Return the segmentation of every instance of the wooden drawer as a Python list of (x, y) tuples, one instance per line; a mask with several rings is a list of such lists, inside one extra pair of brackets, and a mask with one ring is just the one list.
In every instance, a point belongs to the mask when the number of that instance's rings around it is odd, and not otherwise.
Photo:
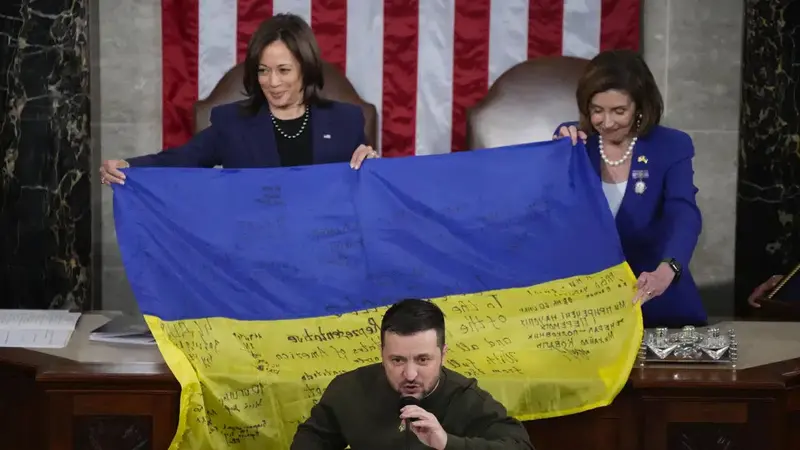
[(126, 392), (108, 391), (85, 392), (80, 391), (48, 391), (46, 395), (48, 407), (49, 425), (48, 434), (49, 450), (166, 450), (173, 439), (178, 419), (177, 396), (171, 393)]

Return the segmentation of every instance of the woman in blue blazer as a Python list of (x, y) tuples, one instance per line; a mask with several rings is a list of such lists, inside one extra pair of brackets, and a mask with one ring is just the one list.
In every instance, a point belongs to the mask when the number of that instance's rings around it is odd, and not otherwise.
[(319, 49), (311, 28), (301, 17), (289, 14), (278, 14), (263, 22), (250, 39), (244, 65), (243, 85), (248, 98), (244, 101), (219, 106), (212, 109), (210, 117), (211, 125), (196, 135), (185, 145), (153, 154), (122, 160), (105, 161), (100, 170), (103, 184), (124, 183), (125, 175), (118, 169), (139, 166), (184, 167), (200, 167), (251, 168), (296, 166), (350, 161), (352, 168), (359, 168), (364, 159), (378, 157), (378, 153), (366, 144), (363, 114), (359, 106), (322, 99), (320, 95), (323, 84), (322, 65)]
[(597, 55), (588, 65), (579, 82), (576, 94), (580, 116), (580, 122), (561, 124), (553, 138), (571, 137), (574, 144), (579, 139), (584, 141), (591, 161), (599, 175), (598, 187), (603, 189), (616, 222), (625, 257), (638, 279), (634, 301), (641, 301), (645, 327), (706, 325), (707, 317), (697, 287), (688, 268), (702, 225), (701, 214), (697, 206), (692, 161), (695, 152), (691, 138), (686, 133), (660, 125), (663, 109), (662, 98), (651, 72), (640, 55), (631, 51), (608, 51)]

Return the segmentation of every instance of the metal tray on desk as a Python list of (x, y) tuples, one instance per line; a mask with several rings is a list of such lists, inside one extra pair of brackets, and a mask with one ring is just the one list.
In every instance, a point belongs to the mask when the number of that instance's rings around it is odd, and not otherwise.
[(735, 370), (738, 357), (738, 345), (734, 329), (728, 329), (726, 333), (722, 333), (719, 328), (709, 327), (703, 332), (698, 331), (692, 326), (685, 326), (679, 331), (670, 332), (668, 328), (657, 328), (653, 330), (645, 330), (637, 359), (640, 367), (644, 367), (649, 363), (665, 364), (674, 363), (685, 364), (689, 363), (706, 364), (726, 364)]

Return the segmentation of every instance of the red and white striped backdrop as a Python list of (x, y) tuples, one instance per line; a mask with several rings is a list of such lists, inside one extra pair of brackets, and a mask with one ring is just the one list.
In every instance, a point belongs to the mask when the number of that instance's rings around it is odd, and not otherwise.
[(206, 97), (226, 71), (243, 59), (248, 38), (262, 20), (277, 12), (293, 12), (305, 18), (311, 25), (317, 37), (324, 59), (338, 66), (353, 84), (362, 98), (376, 106), (380, 117), (379, 146), (385, 156), (427, 155), (461, 150), (464, 146), (465, 110), (483, 97), (494, 80), (507, 69), (522, 61), (539, 56), (566, 55), (590, 58), (603, 49), (639, 48), (640, 0), (173, 0), (162, 0), (163, 94), (163, 134), (165, 147), (181, 145), (192, 135), (192, 105), (197, 99)]

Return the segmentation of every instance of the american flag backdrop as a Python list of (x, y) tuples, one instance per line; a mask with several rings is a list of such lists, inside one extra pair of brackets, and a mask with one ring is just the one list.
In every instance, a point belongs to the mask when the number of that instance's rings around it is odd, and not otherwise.
[(465, 110), (482, 98), (495, 79), (515, 64), (539, 56), (565, 55), (590, 58), (602, 50), (623, 48), (638, 49), (640, 37), (640, 0), (162, 0), (163, 98), (163, 138), (165, 147), (181, 145), (191, 137), (193, 125), (193, 102), (207, 96), (226, 71), (243, 60), (248, 39), (260, 22), (274, 13), (291, 12), (302, 16), (311, 24), (320, 45), (323, 58), (339, 67), (364, 100), (375, 105), (379, 114), (379, 147), (384, 156), (427, 155), (461, 150), (465, 146)]

